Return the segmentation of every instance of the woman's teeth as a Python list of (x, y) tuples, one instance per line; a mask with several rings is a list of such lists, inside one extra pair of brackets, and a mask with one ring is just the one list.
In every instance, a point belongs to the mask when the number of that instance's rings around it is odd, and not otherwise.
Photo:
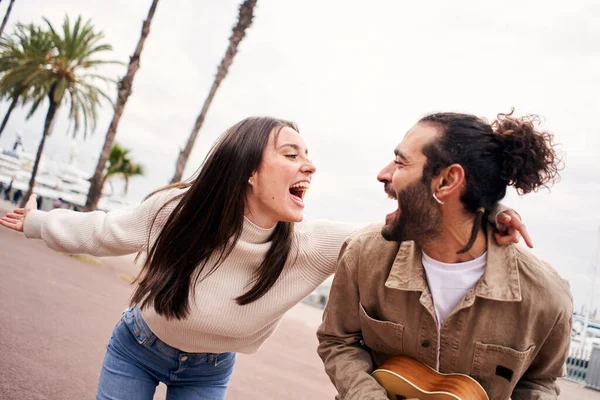
[(306, 190), (310, 188), (310, 184), (307, 182), (300, 182), (291, 186), (290, 189)]

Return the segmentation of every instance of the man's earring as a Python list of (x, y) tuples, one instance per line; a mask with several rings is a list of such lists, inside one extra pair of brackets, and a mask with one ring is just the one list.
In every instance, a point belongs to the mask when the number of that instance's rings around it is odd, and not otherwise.
[(436, 201), (436, 202), (440, 204), (444, 204), (444, 202), (438, 199), (435, 193), (432, 193), (433, 197)]

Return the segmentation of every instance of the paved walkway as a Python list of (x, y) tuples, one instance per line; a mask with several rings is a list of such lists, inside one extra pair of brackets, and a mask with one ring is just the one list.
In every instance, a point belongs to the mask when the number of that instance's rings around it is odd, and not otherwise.
[[(103, 258), (100, 265), (51, 251), (40, 241), (28, 240), (19, 234), (0, 227), (0, 341), (0, 400), (38, 399), (65, 400), (93, 399), (106, 344), (122, 310), (126, 307), (132, 288), (123, 278), (136, 272), (130, 257), (114, 258)], [(317, 342), (314, 333), (320, 319), (320, 310), (301, 304), (288, 313), (275, 334), (256, 355), (239, 355), (227, 398), (235, 400), (294, 399), (318, 400), (333, 399), (335, 392), (323, 371), (321, 362), (315, 351)], [(600, 399), (600, 393), (579, 387), (569, 382), (561, 381), (563, 392), (560, 399), (573, 400)], [(160, 385), (155, 399), (164, 399), (166, 391)], [(7, 205), (0, 200), (0, 211), (3, 215)]]

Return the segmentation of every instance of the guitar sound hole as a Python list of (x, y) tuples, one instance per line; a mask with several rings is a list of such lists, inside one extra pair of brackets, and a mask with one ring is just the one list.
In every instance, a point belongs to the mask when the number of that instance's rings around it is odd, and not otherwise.
[(396, 400), (405, 400), (408, 399), (404, 396), (400, 395), (396, 395)]

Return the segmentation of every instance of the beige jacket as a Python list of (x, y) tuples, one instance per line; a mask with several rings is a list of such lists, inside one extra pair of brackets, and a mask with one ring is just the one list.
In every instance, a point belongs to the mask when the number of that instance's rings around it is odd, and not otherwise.
[(562, 376), (569, 347), (573, 304), (568, 285), (551, 267), (520, 246), (497, 246), (489, 228), (487, 263), (483, 277), (455, 308), (445, 321), (439, 333), (434, 307), (421, 260), (421, 250), (412, 242), (387, 242), (380, 235), (381, 225), (368, 227), (346, 241), (342, 249), (328, 304), (318, 334), (319, 343), (318, 351), (324, 363), (326, 371), (339, 393), (338, 400), (387, 400), (385, 392), (369, 374), (390, 355), (405, 354), (435, 368), (439, 357), (439, 372), (468, 374), (480, 382), (492, 400), (521, 399), (556, 399), (559, 393), (556, 378)]

